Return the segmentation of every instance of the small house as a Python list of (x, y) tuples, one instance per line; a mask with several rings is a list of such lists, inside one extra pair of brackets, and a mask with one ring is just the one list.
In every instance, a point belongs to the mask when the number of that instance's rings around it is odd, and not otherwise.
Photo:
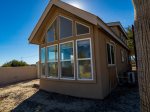
[(95, 15), (75, 7), (63, 2), (59, 0), (51, 0), (45, 10), (29, 38), (29, 43), (39, 45), (39, 49), (40, 75), (40, 89), (51, 92), (54, 92), (73, 96), (87, 98), (99, 99), (103, 99), (117, 86), (119, 74), (126, 72), (129, 68), (128, 57), (129, 51), (127, 45), (127, 36), (125, 31), (120, 22), (104, 23), (99, 17)]

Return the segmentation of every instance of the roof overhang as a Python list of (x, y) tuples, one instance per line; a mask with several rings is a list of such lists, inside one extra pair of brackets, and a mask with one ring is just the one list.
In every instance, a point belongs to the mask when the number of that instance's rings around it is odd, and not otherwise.
[(98, 24), (100, 29), (101, 27), (103, 29), (108, 33), (117, 41), (127, 49), (129, 50), (127, 45), (120, 40), (111, 30), (98, 16), (98, 21), (99, 19)]
[(75, 7), (63, 2), (58, 0), (58, 1), (53, 0), (50, 2), (49, 3), (41, 17), (38, 22), (31, 34), (28, 40), (29, 40), (30, 43), (33, 43), (31, 42), (34, 37), (36, 33), (40, 27), (42, 23), (46, 17), (48, 13), (51, 9), (53, 5), (54, 5), (67, 11), (75, 15), (76, 15), (81, 18), (84, 19), (86, 18), (86, 22), (87, 21), (95, 25), (97, 25), (97, 16), (94, 15), (85, 11)]
[(127, 39), (127, 35), (125, 30), (121, 24), (120, 22), (110, 22), (112, 23), (107, 23), (107, 25), (111, 27), (116, 26), (118, 26), (122, 31), (126, 37)]
[(41, 17), (38, 22), (31, 34), (28, 40), (30, 41), (28, 42), (34, 44), (38, 44), (39, 43), (35, 42), (32, 41), (40, 27), (48, 14), (52, 7), (52, 6), (56, 6), (65, 10), (89, 22), (94, 25), (98, 26), (98, 27), (103, 29), (104, 30), (108, 33), (116, 40), (126, 48), (128, 49), (127, 45), (122, 42), (111, 30), (109, 26), (105, 23), (98, 17), (95, 15), (80, 9), (70, 5), (59, 0), (53, 0), (50, 2), (49, 3)]

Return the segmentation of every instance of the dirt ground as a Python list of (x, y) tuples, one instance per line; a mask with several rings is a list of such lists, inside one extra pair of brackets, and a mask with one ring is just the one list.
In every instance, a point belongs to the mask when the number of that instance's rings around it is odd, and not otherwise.
[(20, 83), (14, 85), (8, 86), (4, 88), (0, 88), (0, 112), (50, 112), (139, 112), (139, 99), (138, 88), (136, 87), (126, 87), (124, 86), (118, 87), (104, 100), (99, 100), (85, 99), (73, 97), (70, 96), (53, 93), (49, 93), (44, 91), (40, 91), (33, 86), (34, 84), (38, 84), (39, 80), (34, 80), (32, 81)]
[(39, 90), (33, 87), (34, 84), (39, 84), (39, 80), (33, 80), (31, 81), (26, 81), (21, 83), (15, 84), (1, 88), (0, 89), (0, 112), (9, 112), (17, 106), (23, 101), (27, 99), (37, 92)]

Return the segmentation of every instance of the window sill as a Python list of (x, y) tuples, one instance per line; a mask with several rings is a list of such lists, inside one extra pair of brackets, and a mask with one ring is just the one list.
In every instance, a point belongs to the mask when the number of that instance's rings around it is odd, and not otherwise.
[(96, 84), (97, 83), (96, 80), (78, 80), (72, 79), (74, 80), (66, 79), (60, 79), (48, 78), (44, 77), (46, 78), (42, 77), (41, 76), (40, 80), (51, 81), (59, 82), (72, 83), (81, 83), (85, 84), (83, 83), (88, 84)]
[(115, 64), (108, 64), (108, 67), (115, 67), (117, 65)]

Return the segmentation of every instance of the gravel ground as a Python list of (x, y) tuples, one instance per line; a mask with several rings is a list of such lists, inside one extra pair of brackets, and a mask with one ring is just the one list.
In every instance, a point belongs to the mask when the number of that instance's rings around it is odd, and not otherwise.
[[(38, 89), (34, 88), (33, 89), (33, 84), (38, 83), (38, 82), (39, 81), (35, 80), (34, 81), (23, 83), (19, 83), (19, 84), (0, 89), (0, 112), (9, 112), (11, 109), (11, 112), (139, 112), (139, 99), (138, 88), (136, 87), (118, 87), (104, 100), (99, 100), (85, 99), (73, 97), (70, 96), (53, 93), (49, 93), (44, 91), (38, 91)], [(6, 94), (2, 97), (1, 93), (5, 93)], [(11, 92), (10, 92), (9, 88), (12, 91), (12, 87), (13, 88), (13, 92)], [(21, 89), (16, 89), (16, 88), (20, 88)]]

